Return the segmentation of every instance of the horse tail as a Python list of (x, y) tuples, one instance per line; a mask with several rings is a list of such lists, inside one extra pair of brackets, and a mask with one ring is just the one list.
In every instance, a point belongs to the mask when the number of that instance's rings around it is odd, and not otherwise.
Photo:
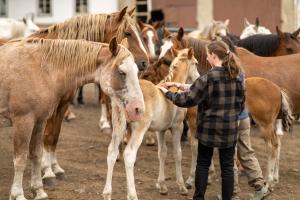
[(294, 119), (294, 117), (292, 115), (292, 105), (289, 97), (285, 91), (283, 90), (281, 90), (281, 108), (282, 124), (284, 131), (291, 132), (292, 128), (292, 123)]

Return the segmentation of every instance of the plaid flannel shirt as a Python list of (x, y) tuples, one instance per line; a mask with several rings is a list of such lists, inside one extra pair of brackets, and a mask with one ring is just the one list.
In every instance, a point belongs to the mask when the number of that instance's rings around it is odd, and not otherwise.
[(171, 100), (176, 105), (180, 107), (190, 107), (198, 105), (197, 128), (197, 137), (200, 143), (206, 146), (212, 147), (225, 148), (233, 146), (237, 142), (238, 126), (238, 116), (244, 108), (245, 97), (244, 96), (244, 87), (242, 81), (239, 77), (231, 80), (228, 75), (224, 67), (214, 67), (206, 74), (198, 78), (192, 85), (189, 90), (181, 93), (173, 93), (169, 91), (165, 94), (167, 98)]

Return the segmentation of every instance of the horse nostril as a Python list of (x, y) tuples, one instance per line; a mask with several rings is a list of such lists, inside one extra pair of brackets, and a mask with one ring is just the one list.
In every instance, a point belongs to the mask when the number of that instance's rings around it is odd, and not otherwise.
[(139, 108), (135, 108), (135, 114), (140, 114), (140, 109)]

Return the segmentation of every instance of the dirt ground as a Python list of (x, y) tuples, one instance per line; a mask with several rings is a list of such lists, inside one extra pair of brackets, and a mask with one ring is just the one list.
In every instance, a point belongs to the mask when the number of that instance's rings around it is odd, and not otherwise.
[[(56, 187), (46, 189), (50, 199), (59, 200), (87, 200), (102, 199), (101, 193), (104, 187), (107, 169), (106, 160), (107, 149), (110, 139), (110, 133), (101, 133), (98, 127), (99, 113), (99, 109), (95, 99), (94, 90), (92, 85), (88, 85), (84, 91), (86, 103), (84, 107), (75, 107), (74, 111), (78, 118), (73, 121), (68, 123), (64, 121), (57, 151), (59, 162), (66, 172), (66, 181), (58, 181)], [(161, 196), (156, 189), (155, 185), (158, 174), (157, 146), (149, 147), (143, 144), (138, 153), (137, 162), (135, 166), (135, 177), (137, 190), (139, 199), (144, 200), (177, 200), (192, 199), (193, 189), (189, 192), (188, 196), (180, 196), (175, 180), (175, 166), (172, 154), (171, 138), (168, 136), (168, 151), (169, 157), (166, 163), (166, 175), (168, 179), (167, 183), (169, 191), (167, 196)], [(275, 186), (274, 191), (266, 200), (296, 200), (300, 199), (300, 125), (295, 123), (292, 135), (284, 135), (281, 157), (280, 170), (280, 183)], [(12, 137), (10, 128), (0, 129), (0, 200), (7, 200), (9, 197), (9, 192), (13, 177), (12, 146)], [(126, 178), (123, 161), (119, 161), (115, 166), (113, 177), (113, 192), (112, 199), (117, 200), (126, 200)], [(252, 142), (263, 170), (266, 168), (266, 158), (264, 142), (260, 137), (256, 128), (252, 128)], [(183, 174), (186, 179), (189, 171), (191, 156), (189, 145), (183, 143)], [(219, 173), (212, 185), (208, 187), (206, 199), (211, 200), (215, 200), (220, 191), (220, 180)], [(241, 190), (240, 199), (249, 199), (253, 191), (247, 184), (247, 177), (240, 175), (240, 182)], [(32, 199), (32, 195), (30, 191), (30, 164), (28, 164), (24, 178), (24, 186), (25, 194), (28, 199)], [(219, 171), (216, 156), (217, 172)]]

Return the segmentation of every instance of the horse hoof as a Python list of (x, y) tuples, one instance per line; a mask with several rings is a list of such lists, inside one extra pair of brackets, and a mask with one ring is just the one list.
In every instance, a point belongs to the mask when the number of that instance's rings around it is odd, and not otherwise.
[(65, 179), (65, 174), (60, 172), (61, 173), (56, 173), (55, 175), (57, 180), (62, 181), (66, 180)]
[(102, 194), (102, 195), (104, 199), (105, 200), (111, 200), (111, 194)]
[(44, 186), (49, 187), (54, 187), (56, 184), (56, 177), (51, 177), (47, 178), (43, 178), (43, 181), (42, 179)]
[(157, 182), (156, 187), (158, 190), (159, 188), (159, 193), (162, 195), (167, 195), (168, 193), (168, 191), (167, 186), (163, 184), (164, 185), (162, 185), (158, 183)]
[(180, 194), (184, 196), (188, 195), (188, 191), (187, 188), (183, 187), (181, 187), (180, 190)]
[(25, 195), (21, 195), (16, 198), (12, 196), (10, 196), (9, 200), (28, 200), (23, 196)]
[(155, 146), (156, 142), (154, 139), (148, 140), (147, 138), (146, 142), (146, 146)]
[(186, 182), (185, 185), (187, 189), (192, 189), (193, 186), (191, 186), (193, 185), (188, 182)]

